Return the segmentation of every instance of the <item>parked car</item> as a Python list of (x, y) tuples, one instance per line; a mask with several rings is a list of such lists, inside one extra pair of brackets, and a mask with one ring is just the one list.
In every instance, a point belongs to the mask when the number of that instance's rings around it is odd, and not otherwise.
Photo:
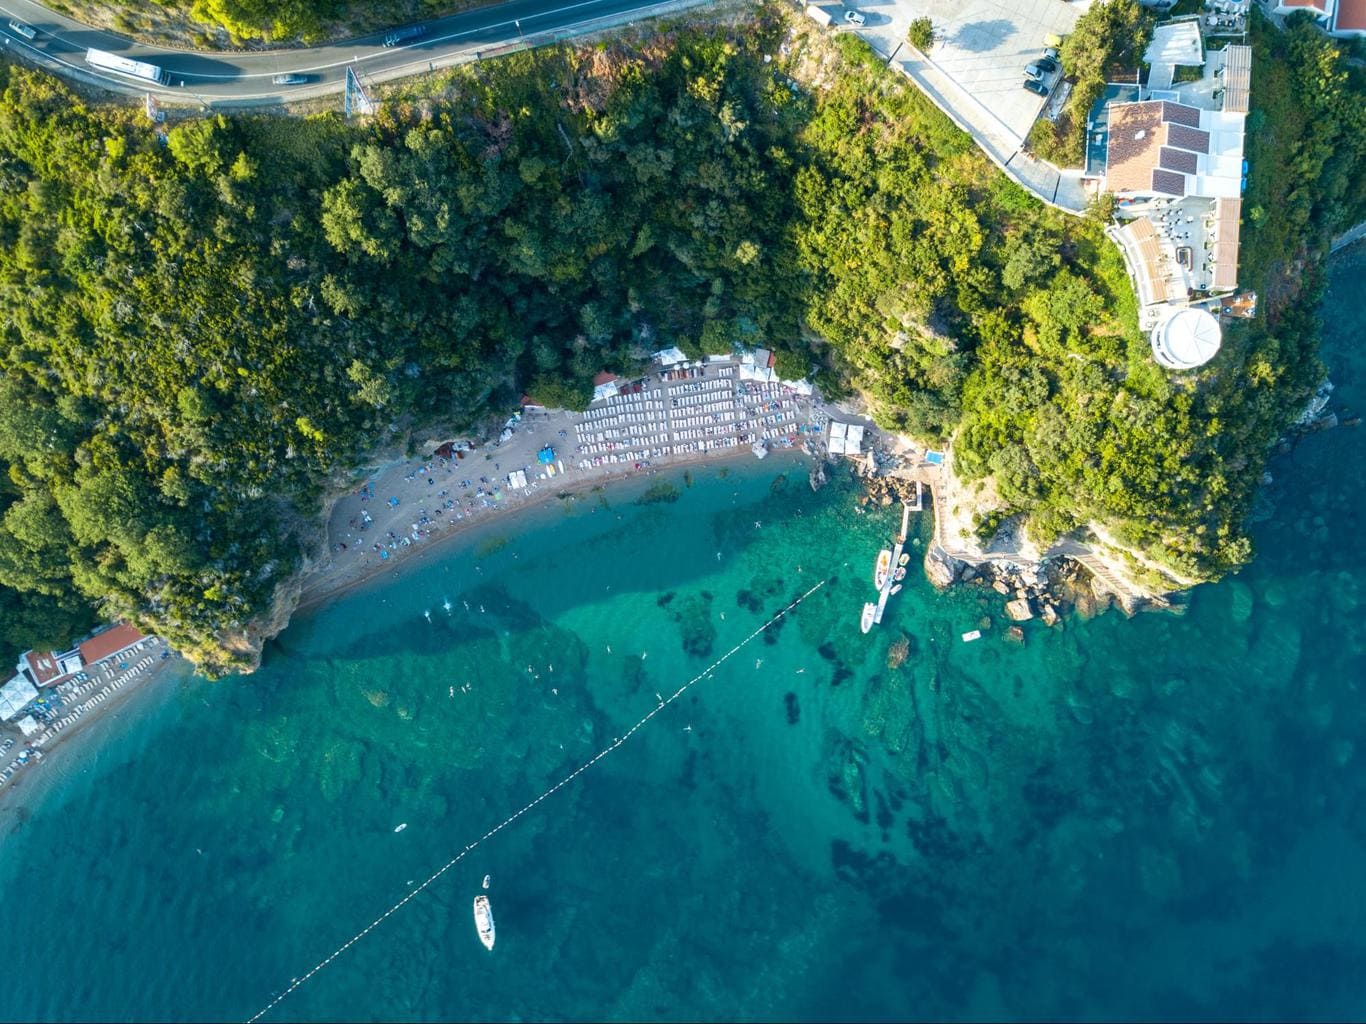
[(1025, 66), (1024, 72), (1027, 78), (1037, 81), (1042, 80), (1045, 76), (1058, 70), (1059, 65), (1053, 60), (1046, 58), (1041, 58)]
[(853, 10), (846, 10), (844, 14), (844, 21), (848, 24), (855, 26), (863, 26), (866, 22), (866, 17), (860, 12)]
[(1038, 80), (1026, 78), (1023, 83), (1023, 88), (1040, 96), (1047, 96), (1049, 93), (1049, 88)]
[(425, 35), (427, 27), (423, 25), (415, 25), (396, 30), (388, 34), (384, 39), (383, 46), (392, 47)]
[(1055, 61), (1060, 61), (1060, 54), (1058, 48), (1051, 46), (1047, 46), (1043, 52), (1043, 58)]
[(21, 37), (26, 40), (31, 41), (35, 39), (36, 35), (36, 30), (31, 26), (18, 20), (9, 20), (8, 25), (9, 29), (16, 35)]
[(279, 86), (283, 86), (298, 85), (306, 83), (308, 79), (306, 75), (292, 73), (274, 75), (272, 79), (272, 84)]

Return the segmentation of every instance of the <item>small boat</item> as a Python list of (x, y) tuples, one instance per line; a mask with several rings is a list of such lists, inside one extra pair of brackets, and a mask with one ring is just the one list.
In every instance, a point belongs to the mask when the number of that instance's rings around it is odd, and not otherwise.
[(875, 587), (879, 590), (884, 586), (891, 568), (892, 554), (891, 549), (883, 549), (879, 554), (875, 565), (874, 580)]
[(982, 635), (981, 631), (975, 629), (962, 634), (962, 638), (963, 642), (971, 642), (980, 639)]
[(909, 563), (910, 558), (909, 554), (903, 552), (898, 560), (898, 565), (904, 567)]
[(897, 584), (892, 587), (890, 591), (890, 595), (895, 595), (902, 590), (902, 584)]
[(489, 898), (482, 894), (475, 897), (473, 904), (473, 911), (477, 932), (480, 940), (486, 948), (491, 951), (494, 947), (495, 941), (495, 927)]
[(482, 886), (483, 890), (488, 890), (490, 887), (491, 877), (488, 873), (483, 877)]
[(906, 573), (906, 569), (903, 567), (896, 569), (893, 575), (893, 579), (897, 581), (904, 580)]
[(869, 632), (873, 624), (877, 606), (873, 603), (865, 603), (862, 610), (860, 627), (863, 634), (865, 634)]
[(394, 833), (400, 833), (407, 828), (407, 822), (398, 824), (393, 830)]

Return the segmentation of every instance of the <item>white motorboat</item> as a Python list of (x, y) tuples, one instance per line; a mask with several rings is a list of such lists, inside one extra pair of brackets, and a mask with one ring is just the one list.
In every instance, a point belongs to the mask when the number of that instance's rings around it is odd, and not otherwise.
[(869, 632), (874, 622), (877, 609), (877, 604), (869, 602), (864, 604), (861, 617), (861, 632), (865, 634)]
[(473, 904), (473, 911), (477, 932), (480, 940), (486, 948), (491, 951), (494, 947), (495, 941), (495, 927), (489, 898), (482, 894), (475, 897)]
[(884, 586), (891, 570), (892, 554), (891, 549), (883, 549), (879, 554), (875, 565), (874, 580), (875, 588), (880, 591)]

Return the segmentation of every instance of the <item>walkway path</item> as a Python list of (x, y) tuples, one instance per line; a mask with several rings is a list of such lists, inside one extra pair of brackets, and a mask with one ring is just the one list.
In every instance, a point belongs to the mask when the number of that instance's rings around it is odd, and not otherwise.
[[(897, 0), (889, 14), (880, 14), (886, 5), (881, 3), (861, 5), (869, 21), (856, 33), (893, 68), (906, 76), (988, 155), (1009, 177), (1044, 201), (1071, 214), (1084, 214), (1088, 203), (1079, 170), (1061, 170), (1024, 152), (1024, 134), (1045, 101), (1023, 91), (1023, 63), (1037, 45), (1041, 50), (1042, 38), (1026, 43), (1013, 37), (1037, 22), (1037, 14), (1028, 17), (1008, 4), (998, 4), (999, 13), (1010, 16), (991, 23), (1002, 31), (1007, 39), (1000, 57), (1020, 61), (1012, 67), (1000, 67), (1000, 73), (983, 83), (983, 68), (945, 43), (936, 43), (933, 52), (954, 63), (952, 68), (904, 42), (910, 20), (921, 8), (922, 0)], [(969, 77), (992, 90), (988, 96), (1011, 100), (1012, 112), (1010, 118), (996, 112), (964, 83)], [(1002, 92), (999, 80), (1003, 74), (1009, 81), (1009, 92)], [(1021, 97), (1031, 101), (1027, 111), (1017, 110)], [(1054, 0), (1059, 9), (1075, 17), (1060, 0)], [(943, 16), (934, 22), (942, 30)], [(961, 26), (961, 31), (982, 26)]]

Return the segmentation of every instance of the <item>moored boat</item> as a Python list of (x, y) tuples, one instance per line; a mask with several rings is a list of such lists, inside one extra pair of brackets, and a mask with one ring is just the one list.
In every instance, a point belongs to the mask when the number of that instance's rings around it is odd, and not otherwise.
[(489, 898), (482, 894), (475, 897), (473, 904), (473, 911), (477, 932), (481, 942), (490, 951), (494, 948), (495, 940), (495, 927)]
[(885, 584), (891, 569), (892, 553), (891, 549), (883, 549), (879, 554), (875, 565), (874, 582), (876, 589), (881, 590)]
[(866, 634), (869, 632), (874, 621), (877, 608), (876, 604), (872, 603), (866, 603), (863, 607), (860, 624), (862, 633)]
[(909, 554), (903, 552), (898, 560), (898, 565), (902, 567), (906, 566), (908, 563), (910, 558)]

